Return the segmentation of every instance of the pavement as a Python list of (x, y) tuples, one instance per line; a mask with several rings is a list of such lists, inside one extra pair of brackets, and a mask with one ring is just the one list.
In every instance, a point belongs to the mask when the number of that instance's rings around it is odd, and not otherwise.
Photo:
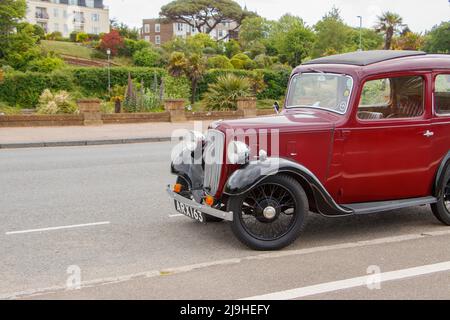
[(168, 142), (135, 144), (0, 150), (0, 253), (0, 299), (241, 299), (245, 298), (324, 299), (450, 299), (450, 230), (435, 219), (428, 206), (397, 210), (379, 214), (329, 219), (311, 213), (305, 231), (297, 241), (284, 250), (266, 253), (251, 251), (234, 238), (228, 223), (199, 224), (175, 212), (165, 193), (165, 186), (175, 180), (169, 173), (170, 152), (173, 144)]
[(203, 125), (203, 130), (206, 130), (210, 122), (198, 122), (162, 123), (113, 124), (99, 126), (73, 126), (51, 127), (8, 127), (0, 128), (0, 149), (13, 148), (48, 147), (74, 146), (97, 145), (113, 144), (136, 143), (170, 141), (172, 134), (175, 130), (186, 129), (194, 129), (195, 123)]

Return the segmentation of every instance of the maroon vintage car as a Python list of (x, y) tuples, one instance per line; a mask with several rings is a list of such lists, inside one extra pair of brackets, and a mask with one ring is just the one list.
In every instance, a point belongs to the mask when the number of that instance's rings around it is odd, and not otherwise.
[(431, 55), (415, 51), (371, 51), (351, 53), (316, 59), (303, 64), (295, 69), (291, 76), (284, 109), (281, 114), (265, 117), (215, 122), (205, 136), (192, 132), (172, 164), (172, 173), (178, 176), (177, 183), (167, 190), (178, 211), (201, 222), (225, 220), (230, 221), (233, 232), (243, 243), (256, 250), (271, 250), (283, 248), (293, 242), (301, 233), (307, 214), (311, 212), (331, 217), (365, 214), (421, 205), (431, 205), (432, 212), (443, 224), (450, 225), (450, 55)]

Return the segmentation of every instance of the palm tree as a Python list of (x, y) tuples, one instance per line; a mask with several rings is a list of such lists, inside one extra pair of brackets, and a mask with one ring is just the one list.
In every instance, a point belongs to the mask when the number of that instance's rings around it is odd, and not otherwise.
[(394, 34), (399, 33), (402, 27), (404, 27), (403, 20), (401, 16), (395, 13), (391, 12), (384, 12), (382, 15), (377, 17), (378, 21), (375, 27), (376, 31), (380, 32), (385, 34), (385, 42), (384, 49), (387, 50), (391, 49), (392, 41)]

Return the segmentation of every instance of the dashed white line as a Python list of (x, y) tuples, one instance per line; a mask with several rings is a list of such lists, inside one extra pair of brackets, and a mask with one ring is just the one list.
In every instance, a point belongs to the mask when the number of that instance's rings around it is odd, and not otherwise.
[(182, 214), (172, 214), (168, 216), (171, 218), (182, 217), (186, 217)]
[(110, 223), (109, 221), (105, 221), (101, 222), (90, 223), (82, 224), (72, 225), (53, 227), (35, 229), (31, 229), (18, 231), (5, 232), (7, 233), (4, 234), (9, 235), (24, 234), (29, 233), (42, 232), (59, 230), (68, 229), (80, 228), (87, 227), (103, 225), (111, 224)]
[[(373, 280), (374, 274), (337, 281), (324, 283), (310, 286), (287, 290), (267, 294), (246, 298), (241, 300), (285, 300), (302, 298), (315, 295), (359, 287), (368, 285)], [(404, 269), (388, 272), (377, 274), (377, 283), (392, 281), (431, 274), (450, 270), (450, 261), (440, 263)]]

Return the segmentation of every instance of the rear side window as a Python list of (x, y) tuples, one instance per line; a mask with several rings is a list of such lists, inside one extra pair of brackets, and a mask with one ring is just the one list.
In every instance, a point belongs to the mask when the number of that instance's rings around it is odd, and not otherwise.
[(420, 117), (424, 112), (424, 79), (419, 76), (404, 76), (398, 77), (386, 78), (368, 81), (364, 85), (361, 96), (358, 111), (358, 118), (362, 120), (377, 120), (403, 118), (409, 118)]
[(435, 103), (435, 109), (437, 114), (450, 114), (450, 74), (445, 75), (438, 75), (435, 79), (435, 95), (434, 99)]

